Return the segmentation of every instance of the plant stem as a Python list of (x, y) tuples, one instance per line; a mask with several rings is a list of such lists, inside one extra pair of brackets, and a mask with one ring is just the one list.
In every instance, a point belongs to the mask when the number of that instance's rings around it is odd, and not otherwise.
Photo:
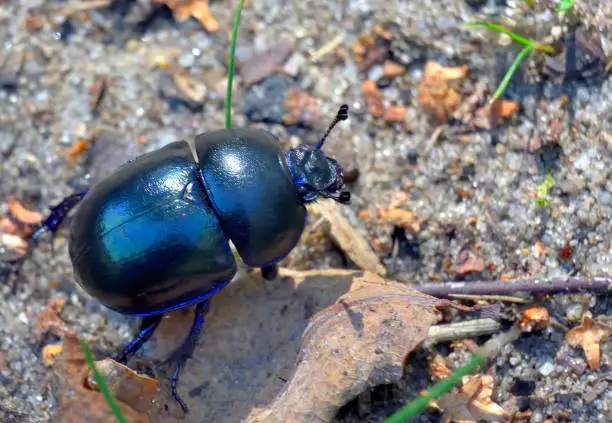
[(231, 128), (231, 111), (232, 93), (234, 70), (235, 54), (238, 32), (240, 24), (241, 14), (244, 4), (244, 0), (240, 0), (238, 5), (234, 22), (231, 44), (230, 56), (229, 61), (228, 77), (228, 81), (226, 101), (226, 128), (229, 129)]
[(496, 90), (490, 102), (493, 102), (498, 99), (507, 87), (513, 75), (520, 65), (523, 60), (533, 51), (534, 47), (533, 45), (527, 45), (519, 53), (506, 73), (503, 79)]
[(119, 406), (115, 399), (111, 393), (102, 376), (97, 369), (95, 363), (92, 353), (86, 341), (79, 337), (79, 342), (84, 352), (85, 359), (93, 374), (97, 384), (111, 410), (116, 417), (119, 423), (128, 423)]
[(506, 281), (481, 281), (437, 283), (427, 284), (415, 287), (419, 292), (439, 298), (448, 298), (454, 294), (475, 295), (511, 295), (519, 293), (524, 293), (532, 295), (539, 294), (547, 295), (556, 294), (568, 294), (590, 292), (612, 292), (612, 277), (604, 276), (591, 278), (583, 277), (574, 277), (563, 279), (521, 279)]
[(384, 423), (402, 423), (419, 414), (428, 406), (429, 402), (439, 397), (448, 392), (455, 386), (459, 384), (464, 376), (472, 374), (482, 365), (486, 362), (486, 356), (479, 354), (473, 354), (470, 361), (453, 372), (448, 378), (441, 380), (436, 383), (428, 390), (426, 394), (421, 396), (410, 403), (385, 420)]

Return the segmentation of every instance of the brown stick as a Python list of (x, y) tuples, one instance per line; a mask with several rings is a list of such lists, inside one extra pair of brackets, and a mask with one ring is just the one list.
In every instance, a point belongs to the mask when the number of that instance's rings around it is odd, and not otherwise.
[(521, 279), (509, 281), (498, 281), (451, 282), (438, 284), (426, 284), (413, 287), (421, 292), (439, 298), (450, 298), (453, 294), (474, 295), (515, 295), (519, 293), (524, 293), (532, 295), (539, 294), (564, 294), (594, 292), (612, 292), (612, 277), (605, 276), (589, 278), (585, 277), (571, 277), (564, 279), (546, 279), (542, 278), (534, 279)]

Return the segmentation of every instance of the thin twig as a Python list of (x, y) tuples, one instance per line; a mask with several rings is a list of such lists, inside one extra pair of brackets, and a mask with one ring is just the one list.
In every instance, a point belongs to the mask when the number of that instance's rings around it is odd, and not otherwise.
[(521, 279), (510, 281), (502, 281), (498, 280), (492, 281), (453, 282), (438, 284), (425, 284), (414, 288), (421, 292), (439, 298), (450, 298), (453, 294), (474, 295), (516, 295), (520, 293), (526, 293), (531, 295), (540, 294), (565, 294), (595, 292), (612, 292), (612, 277), (603, 276), (590, 278), (586, 277), (572, 277), (564, 279)]
[(477, 319), (467, 321), (433, 326), (429, 329), (427, 341), (432, 343), (445, 342), (460, 339), (477, 337), (485, 335), (490, 335), (499, 332), (501, 325), (500, 323), (493, 319), (487, 318)]

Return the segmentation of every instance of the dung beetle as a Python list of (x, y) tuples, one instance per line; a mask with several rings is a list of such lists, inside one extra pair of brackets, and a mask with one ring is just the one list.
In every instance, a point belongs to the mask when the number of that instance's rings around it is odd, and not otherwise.
[(78, 205), (70, 224), (69, 251), (76, 280), (85, 291), (105, 306), (122, 314), (143, 317), (140, 332), (113, 359), (124, 364), (149, 339), (161, 321), (163, 314), (181, 308), (195, 305), (195, 318), (187, 339), (169, 358), (176, 366), (172, 379), (172, 394), (186, 413), (188, 409), (176, 392), (180, 371), (194, 350), (211, 296), (227, 285), (236, 273), (237, 267), (230, 246), (231, 240), (245, 265), (261, 268), (263, 278), (271, 280), (277, 275), (277, 263), (288, 255), (298, 242), (305, 225), (307, 214), (305, 204), (324, 196), (345, 204), (351, 200), (344, 188), (342, 167), (320, 149), (337, 122), (348, 119), (348, 106), (342, 104), (333, 122), (315, 147), (300, 145), (284, 154), (277, 137), (266, 131), (250, 128), (218, 130), (197, 135), (192, 145), (184, 141), (174, 142), (122, 165), (115, 173), (84, 191), (68, 197), (55, 207), (31, 238), (35, 241), (46, 232), (55, 233), (72, 209)]

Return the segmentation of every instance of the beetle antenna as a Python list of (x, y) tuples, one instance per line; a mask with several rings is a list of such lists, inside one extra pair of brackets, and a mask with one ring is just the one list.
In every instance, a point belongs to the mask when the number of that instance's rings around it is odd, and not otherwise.
[(318, 143), (317, 142), (316, 150), (319, 150), (335, 126), (340, 122), (348, 119), (348, 112), (349, 108), (348, 105), (345, 104), (340, 107), (334, 120), (330, 125), (325, 133)]

